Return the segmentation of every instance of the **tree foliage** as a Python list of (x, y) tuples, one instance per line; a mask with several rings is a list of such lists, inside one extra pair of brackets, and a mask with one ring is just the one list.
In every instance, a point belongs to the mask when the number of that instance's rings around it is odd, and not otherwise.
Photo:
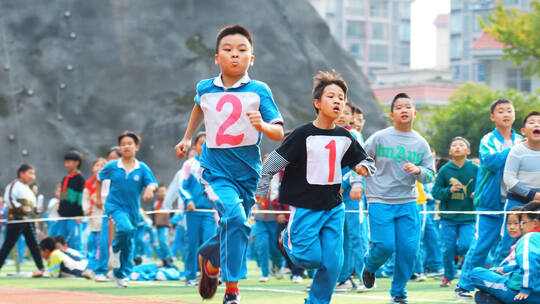
[(540, 100), (538, 92), (535, 94), (526, 94), (513, 90), (493, 91), (488, 86), (471, 83), (469, 82), (459, 87), (450, 98), (448, 105), (435, 108), (429, 114), (419, 110), (419, 116), (422, 128), (418, 130), (425, 136), (432, 147), (436, 150), (439, 155), (448, 156), (448, 150), (451, 139), (457, 136), (462, 136), (469, 140), (471, 144), (471, 157), (476, 157), (478, 153), (478, 149), (481, 138), (487, 133), (494, 129), (494, 124), (490, 119), (490, 106), (492, 102), (500, 98), (506, 98), (512, 101), (515, 107), (516, 119), (514, 125), (514, 129), (519, 133), (522, 126), (522, 121), (526, 114), (533, 110), (540, 110)]
[(537, 0), (533, 0), (532, 5), (532, 10), (527, 12), (521, 12), (514, 8), (505, 8), (502, 4), (498, 3), (491, 15), (487, 16), (485, 22), (480, 19), (480, 24), (483, 30), (495, 37), (496, 40), (505, 44), (503, 59), (511, 59), (517, 67), (524, 65), (525, 69), (529, 76), (535, 75), (540, 75), (540, 2)]

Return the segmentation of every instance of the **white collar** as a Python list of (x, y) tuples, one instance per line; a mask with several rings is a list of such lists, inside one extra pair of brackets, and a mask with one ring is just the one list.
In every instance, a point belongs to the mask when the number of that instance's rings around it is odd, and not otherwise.
[(214, 78), (213, 83), (215, 86), (220, 87), (224, 89), (238, 88), (245, 84), (249, 83), (250, 79), (251, 80), (247, 72), (246, 73), (243, 77), (230, 87), (226, 88), (223, 83), (222, 80), (222, 73), (221, 73), (216, 77)]
[[(117, 162), (117, 167), (120, 168), (121, 168), (127, 171), (123, 162), (123, 160), (121, 157)], [(138, 160), (136, 159), (135, 158), (134, 168), (133, 166), (132, 171), (140, 168), (140, 164)]]

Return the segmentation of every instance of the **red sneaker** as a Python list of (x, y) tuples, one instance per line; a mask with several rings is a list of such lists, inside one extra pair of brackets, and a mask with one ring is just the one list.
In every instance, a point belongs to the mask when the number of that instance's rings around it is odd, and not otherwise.
[(440, 287), (449, 287), (451, 285), (451, 281), (445, 278), (443, 278), (440, 284)]

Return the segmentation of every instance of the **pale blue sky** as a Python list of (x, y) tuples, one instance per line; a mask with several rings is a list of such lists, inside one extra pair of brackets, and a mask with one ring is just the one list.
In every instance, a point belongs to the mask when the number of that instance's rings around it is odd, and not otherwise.
[(435, 66), (435, 47), (436, 43), (435, 38), (435, 28), (433, 22), (438, 14), (449, 13), (450, 9), (450, 0), (417, 0), (412, 3), (411, 22), (411, 66), (413, 69), (428, 68)]

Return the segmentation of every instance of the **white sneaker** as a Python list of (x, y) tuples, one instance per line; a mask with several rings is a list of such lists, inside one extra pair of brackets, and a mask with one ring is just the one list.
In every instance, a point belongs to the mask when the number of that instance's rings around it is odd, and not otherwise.
[(363, 285), (364, 284), (359, 284), (356, 290), (357, 290), (358, 293), (368, 292), (374, 290), (376, 287), (376, 282), (372, 288), (368, 288)]
[(262, 276), (261, 278), (260, 276), (259, 282), (263, 282), (264, 283), (269, 281), (269, 278), (266, 276)]
[(94, 280), (97, 282), (108, 282), (112, 280), (105, 275), (103, 274), (97, 274), (96, 276), (95, 274)]
[(93, 280), (95, 276), (95, 273), (90, 269), (86, 269), (82, 272), (81, 276), (91, 280)]
[(127, 288), (128, 286), (128, 281), (125, 279), (118, 278), (114, 275), (114, 271), (112, 275), (112, 280), (113, 280), (117, 287), (122, 288)]
[(110, 266), (114, 269), (120, 268), (120, 251), (116, 252), (113, 252), (111, 249), (111, 253), (109, 261)]
[(336, 292), (348, 292), (352, 290), (352, 285), (350, 281), (348, 280), (344, 282), (339, 282), (337, 283), (334, 290)]
[(292, 276), (291, 281), (292, 283), (299, 284), (303, 282), (303, 280), (302, 276), (294, 275), (296, 276)]

